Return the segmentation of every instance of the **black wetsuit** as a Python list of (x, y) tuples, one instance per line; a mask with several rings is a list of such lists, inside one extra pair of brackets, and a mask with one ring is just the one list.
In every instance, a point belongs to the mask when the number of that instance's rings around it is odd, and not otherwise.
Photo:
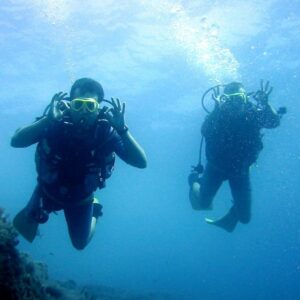
[(110, 176), (114, 162), (114, 153), (124, 159), (126, 155), (123, 141), (116, 131), (110, 126), (108, 122), (103, 120), (99, 123), (83, 137), (78, 138), (78, 132), (62, 123), (54, 122), (45, 132), (38, 143), (36, 154), (36, 166), (38, 174), (38, 184), (33, 194), (29, 203), (28, 208), (32, 210), (38, 209), (42, 205), (43, 209), (49, 212), (63, 209), (64, 211), (71, 239), (74, 245), (80, 245), (84, 244), (90, 234), (91, 222), (93, 214), (93, 194), (97, 188), (102, 187), (104, 180)]
[[(60, 123), (54, 123), (45, 133), (38, 144), (36, 155), (36, 162), (39, 182), (45, 192), (54, 198), (58, 202), (62, 202), (65, 206), (76, 204), (91, 195), (99, 186), (99, 174), (107, 170), (102, 170), (106, 165), (108, 160), (113, 153), (117, 153), (118, 157), (125, 158), (125, 153), (123, 141), (116, 131), (111, 127), (107, 121), (101, 121), (91, 130), (82, 136), (72, 128)], [(104, 177), (109, 175), (103, 173)]]
[(276, 128), (279, 124), (279, 116), (268, 106), (263, 110), (258, 110), (252, 103), (248, 102), (242, 112), (235, 114), (230, 112), (230, 107), (226, 110), (216, 107), (214, 111), (208, 115), (202, 127), (202, 133), (205, 139), (207, 163), (201, 182), (200, 197), (201, 207), (205, 209), (211, 205), (214, 197), (221, 185), (223, 181), (228, 180), (231, 188), (235, 212), (239, 221), (245, 223), (249, 222), (251, 211), (251, 191), (249, 173), (249, 167), (257, 160), (259, 153), (263, 147), (260, 130), (263, 128)]

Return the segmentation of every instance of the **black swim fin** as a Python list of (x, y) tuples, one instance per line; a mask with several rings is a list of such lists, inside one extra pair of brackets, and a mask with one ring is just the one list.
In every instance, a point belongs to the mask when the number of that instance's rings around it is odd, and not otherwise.
[(37, 234), (38, 227), (39, 223), (36, 221), (29, 215), (27, 207), (26, 207), (20, 211), (15, 217), (13, 221), (13, 224), (16, 229), (19, 233), (21, 235), (28, 241), (31, 242), (33, 241)]
[(217, 226), (227, 231), (228, 232), (233, 232), (238, 222), (238, 218), (235, 211), (234, 207), (232, 207), (226, 215), (219, 219), (215, 220), (209, 219), (210, 218), (205, 218), (205, 221), (209, 224)]

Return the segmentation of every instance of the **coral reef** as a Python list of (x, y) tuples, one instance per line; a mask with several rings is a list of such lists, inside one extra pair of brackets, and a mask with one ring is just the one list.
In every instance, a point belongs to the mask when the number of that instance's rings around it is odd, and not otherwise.
[(0, 208), (0, 300), (33, 300), (37, 299), (50, 300), (58, 299), (63, 300), (150, 300), (170, 300), (175, 298), (153, 294), (147, 295), (137, 295), (127, 291), (101, 286), (80, 287), (73, 281), (62, 282), (53, 280), (48, 277), (48, 273), (47, 266), (42, 263), (33, 261), (29, 255), (21, 252), (17, 249), (18, 241), (18, 234), (6, 216), (3, 209)]
[(1, 299), (10, 300), (26, 300), (43, 299), (47, 300), (58, 299), (71, 299), (86, 300), (97, 299), (90, 295), (86, 290), (78, 288), (75, 283), (70, 284), (70, 282), (62, 283), (57, 281), (49, 280), (48, 275), (47, 266), (41, 263), (35, 262), (26, 254), (20, 253), (16, 247), (18, 244), (18, 235), (16, 231), (8, 220), (7, 216), (4, 214), (4, 210), (0, 208), (0, 291)]
[(27, 267), (27, 259), (19, 253), (16, 247), (18, 243), (17, 237), (17, 233), (8, 221), (4, 213), (3, 209), (0, 209), (0, 285), (1, 296), (5, 299), (36, 299), (44, 292), (40, 282), (36, 278), (34, 275), (34, 268), (31, 267), (29, 261)]

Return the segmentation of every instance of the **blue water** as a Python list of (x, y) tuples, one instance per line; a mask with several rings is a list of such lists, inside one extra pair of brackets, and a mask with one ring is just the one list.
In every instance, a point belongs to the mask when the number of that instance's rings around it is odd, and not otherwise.
[[(126, 121), (132, 133), (147, 152), (148, 168), (144, 170), (135, 169), (118, 160), (115, 171), (105, 190), (97, 193), (104, 206), (104, 215), (98, 223), (96, 233), (90, 245), (82, 253), (73, 249), (68, 236), (63, 214), (53, 215), (47, 224), (41, 227), (41, 236), (31, 244), (21, 240), (20, 249), (29, 252), (35, 259), (48, 263), (50, 276), (60, 279), (73, 279), (82, 284), (100, 284), (145, 293), (167, 293), (183, 299), (300, 299), (300, 207), (299, 203), (300, 151), (299, 93), (300, 35), (300, 1), (236, 1), (166, 1), (131, 1), (89, 0), (85, 1), (43, 0), (2, 0), (0, 4), (0, 49), (1, 99), (0, 103), (1, 203), (12, 217), (27, 203), (35, 184), (34, 147), (14, 150), (9, 144), (15, 129), (31, 122), (40, 115), (54, 93), (69, 90), (73, 80), (82, 77), (91, 77), (101, 82), (107, 97), (118, 97), (126, 102)], [(201, 123), (206, 115), (200, 104), (201, 95), (211, 85), (241, 80), (249, 91), (258, 89), (260, 78), (269, 80), (274, 88), (270, 101), (275, 107), (288, 106), (288, 112), (279, 128), (265, 132), (264, 147), (257, 164), (252, 170), (253, 199), (253, 219), (249, 225), (240, 225), (232, 235), (204, 224), (204, 216), (219, 217), (229, 208), (231, 199), (227, 185), (223, 186), (215, 200), (215, 209), (211, 212), (196, 212), (191, 209), (188, 199), (187, 177), (191, 165), (197, 162)]]

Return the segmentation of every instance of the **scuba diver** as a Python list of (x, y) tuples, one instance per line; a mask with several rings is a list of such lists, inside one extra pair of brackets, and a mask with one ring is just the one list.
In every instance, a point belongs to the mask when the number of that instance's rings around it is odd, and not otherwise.
[[(69, 98), (66, 93), (60, 92), (54, 95), (51, 102), (45, 110), (43, 116), (39, 118), (32, 124), (17, 130), (11, 140), (11, 147), (27, 147), (33, 144), (37, 143), (35, 159), (37, 174), (37, 185), (30, 200), (24, 209), (17, 214), (13, 222), (15, 227), (26, 240), (32, 242), (36, 236), (39, 224), (45, 223), (48, 219), (50, 213), (63, 209), (73, 247), (79, 250), (84, 249), (93, 235), (98, 217), (102, 215), (102, 206), (94, 196), (96, 189), (105, 187), (105, 180), (110, 177), (114, 167), (115, 153), (125, 162), (138, 168), (145, 168), (147, 164), (145, 153), (130, 133), (124, 119), (125, 109), (125, 103), (121, 103), (119, 99), (105, 100), (102, 86), (95, 80), (88, 78), (80, 78), (72, 85)], [(111, 108), (100, 105), (105, 102), (109, 102)]]
[[(255, 93), (247, 94), (243, 85), (238, 82), (234, 82), (224, 85), (219, 85), (208, 90), (202, 97), (202, 104), (205, 110), (209, 112), (204, 104), (205, 97), (211, 91), (215, 106), (206, 118), (201, 128), (202, 138), (200, 147), (199, 164), (194, 167), (188, 179), (190, 188), (189, 195), (190, 201), (193, 209), (198, 210), (208, 210), (212, 209), (212, 202), (218, 190), (224, 181), (228, 181), (230, 186), (233, 202), (232, 206), (227, 214), (223, 217), (217, 220), (205, 219), (207, 223), (217, 226), (229, 232), (233, 231), (239, 222), (245, 224), (249, 223), (251, 216), (251, 197), (250, 174), (250, 166), (256, 162), (259, 154), (263, 147), (262, 140), (261, 129), (266, 128), (277, 128), (280, 124), (281, 116), (286, 113), (286, 108), (282, 107), (276, 112), (269, 103), (269, 96), (273, 90), (268, 81), (265, 85), (261, 80), (261, 88)], [(205, 142), (205, 148), (207, 164), (204, 168), (201, 162), (203, 139)], [(254, 101), (250, 101), (250, 96), (252, 96)], [(223, 87), (223, 93), (220, 92)]]

